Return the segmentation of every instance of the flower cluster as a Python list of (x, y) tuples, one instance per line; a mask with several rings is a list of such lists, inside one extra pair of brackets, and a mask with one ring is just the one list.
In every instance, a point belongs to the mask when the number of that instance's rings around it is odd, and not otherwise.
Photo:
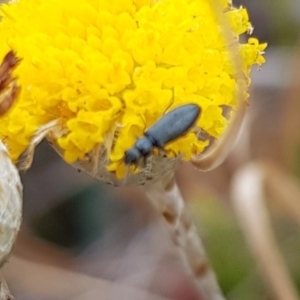
[[(226, 128), (228, 121), (223, 115), (223, 107), (234, 109), (236, 105), (237, 77), (225, 34), (215, 10), (208, 0), (163, 0), (159, 1), (143, 0), (46, 0), (18, 0), (2, 6), (0, 28), (1, 41), (0, 48), (0, 57), (13, 50), (22, 61), (14, 72), (22, 89), (17, 103), (10, 113), (0, 120), (0, 138), (6, 143), (12, 159), (16, 160), (27, 147), (38, 128), (56, 119), (63, 129), (63, 134), (57, 138), (57, 143), (64, 152), (64, 159), (70, 163), (82, 159), (97, 145), (104, 147), (108, 157), (108, 169), (121, 178), (124, 174), (124, 152), (131, 147), (140, 136), (167, 111), (184, 104), (195, 103), (201, 107), (202, 113), (195, 126), (214, 138), (218, 138)], [(186, 161), (194, 154), (202, 152), (210, 142), (206, 138), (199, 139), (197, 129), (166, 145), (167, 156), (182, 154)], [(241, 34), (251, 29), (246, 9), (232, 7), (228, 0), (221, 0), (220, 6), (236, 41)], [(266, 46), (251, 38), (248, 43), (237, 45), (242, 58), (246, 93), (250, 68), (254, 64), (262, 64), (264, 60), (262, 53)]]

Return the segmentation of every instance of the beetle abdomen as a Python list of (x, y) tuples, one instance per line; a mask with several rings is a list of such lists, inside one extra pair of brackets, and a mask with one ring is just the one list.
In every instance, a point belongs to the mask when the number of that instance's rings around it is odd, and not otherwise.
[(181, 136), (186, 133), (196, 121), (199, 115), (201, 110), (199, 106), (195, 104), (186, 104), (175, 109), (166, 114), (151, 127), (145, 132), (145, 137), (146, 136), (152, 141), (153, 145), (159, 147), (163, 147), (167, 143)]

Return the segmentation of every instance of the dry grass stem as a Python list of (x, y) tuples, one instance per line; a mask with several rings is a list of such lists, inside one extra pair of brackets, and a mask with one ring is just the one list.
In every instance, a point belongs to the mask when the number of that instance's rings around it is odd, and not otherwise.
[(266, 188), (272, 199), (274, 199), (284, 211), (288, 214), (300, 225), (300, 188), (295, 179), (288, 175), (282, 170), (278, 167), (273, 164), (267, 163), (264, 164), (265, 180)]
[(277, 246), (268, 213), (268, 209), (265, 204), (266, 200), (264, 195), (265, 189), (264, 183), (266, 174), (262, 165), (258, 163), (250, 163), (237, 172), (232, 182), (232, 193), (233, 206), (239, 219), (240, 225), (244, 233), (250, 248), (257, 260), (260, 268), (265, 277), (268, 282), (275, 299), (280, 300), (295, 300), (299, 299), (297, 295), (296, 290)]
[(242, 125), (247, 108), (248, 105), (246, 101), (241, 101), (237, 110), (235, 117), (229, 125), (229, 127), (219, 141), (217, 141), (215, 146), (205, 154), (199, 157), (196, 156), (192, 158), (192, 162), (194, 166), (198, 169), (202, 171), (208, 171), (213, 169), (219, 166), (228, 156), (235, 145), (240, 132), (242, 127)]
[(207, 300), (223, 300), (225, 299), (222, 294), (219, 287), (215, 276), (208, 262), (206, 254), (201, 240), (198, 234), (195, 226), (188, 212), (184, 201), (175, 181), (173, 174), (172, 174), (147, 189), (147, 194), (149, 198), (153, 203), (156, 209), (162, 217), (173, 242), (178, 249), (181, 255), (187, 271), (194, 283), (199, 293), (200, 299)]
[[(214, 169), (220, 165), (228, 157), (235, 145), (239, 136), (247, 109), (248, 103), (243, 92), (243, 85), (240, 86), (245, 79), (245, 75), (243, 71), (243, 64), (239, 50), (237, 40), (232, 33), (232, 30), (227, 18), (225, 16), (218, 0), (211, 0), (210, 4), (219, 21), (222, 26), (224, 37), (227, 41), (228, 48), (236, 74), (235, 74), (238, 84), (237, 90), (236, 92), (237, 106), (235, 114), (226, 131), (218, 141), (204, 155), (194, 156), (191, 161), (195, 167), (201, 171), (209, 171)], [(251, 32), (251, 27), (247, 29)]]

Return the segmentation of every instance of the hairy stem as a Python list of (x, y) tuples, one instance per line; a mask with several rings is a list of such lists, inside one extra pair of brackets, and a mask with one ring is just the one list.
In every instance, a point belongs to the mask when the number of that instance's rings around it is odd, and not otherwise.
[(225, 299), (222, 295), (214, 274), (208, 262), (206, 254), (201, 240), (198, 234), (195, 226), (186, 208), (186, 206), (181, 194), (176, 184), (173, 174), (166, 177), (158, 183), (148, 188), (147, 193), (148, 197), (152, 202), (159, 213), (162, 217), (165, 225), (170, 234), (172, 240), (181, 255), (186, 270), (193, 281), (198, 291), (200, 299), (207, 300), (221, 300)]

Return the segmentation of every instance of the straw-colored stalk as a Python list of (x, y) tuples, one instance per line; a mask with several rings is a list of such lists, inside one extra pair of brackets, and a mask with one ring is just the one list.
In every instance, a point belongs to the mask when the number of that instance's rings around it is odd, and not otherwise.
[(243, 122), (247, 111), (248, 103), (240, 99), (240, 101), (235, 115), (233, 119), (230, 123), (228, 128), (224, 134), (220, 139), (214, 146), (210, 148), (208, 152), (200, 156), (194, 156), (191, 161), (196, 168), (201, 171), (209, 171), (214, 169), (221, 165), (231, 152), (235, 146), (237, 142), (239, 136), (243, 127)]
[(180, 192), (176, 184), (173, 172), (159, 181), (152, 185), (147, 186), (146, 191), (148, 197), (151, 201), (158, 212), (162, 217), (166, 228), (167, 229), (174, 244), (177, 248), (182, 258), (185, 267), (188, 274), (191, 278), (201, 298), (199, 299), (208, 300), (220, 300), (225, 299), (222, 294), (218, 285), (215, 275), (210, 266), (201, 240), (198, 234), (195, 226)]
[[(299, 300), (296, 290), (277, 245), (266, 203), (265, 193), (266, 183), (270, 184), (270, 178), (266, 177), (270, 175), (270, 171), (265, 169), (265, 164), (257, 163), (252, 162), (242, 168), (235, 174), (232, 185), (231, 197), (233, 201), (233, 206), (235, 210), (242, 230), (249, 245), (259, 265), (261, 271), (268, 283), (275, 299), (280, 300)], [(286, 206), (287, 210), (296, 205), (290, 200)], [(273, 188), (275, 183), (279, 185), (285, 184), (276, 180), (272, 180)], [(296, 220), (299, 217), (294, 214)]]

